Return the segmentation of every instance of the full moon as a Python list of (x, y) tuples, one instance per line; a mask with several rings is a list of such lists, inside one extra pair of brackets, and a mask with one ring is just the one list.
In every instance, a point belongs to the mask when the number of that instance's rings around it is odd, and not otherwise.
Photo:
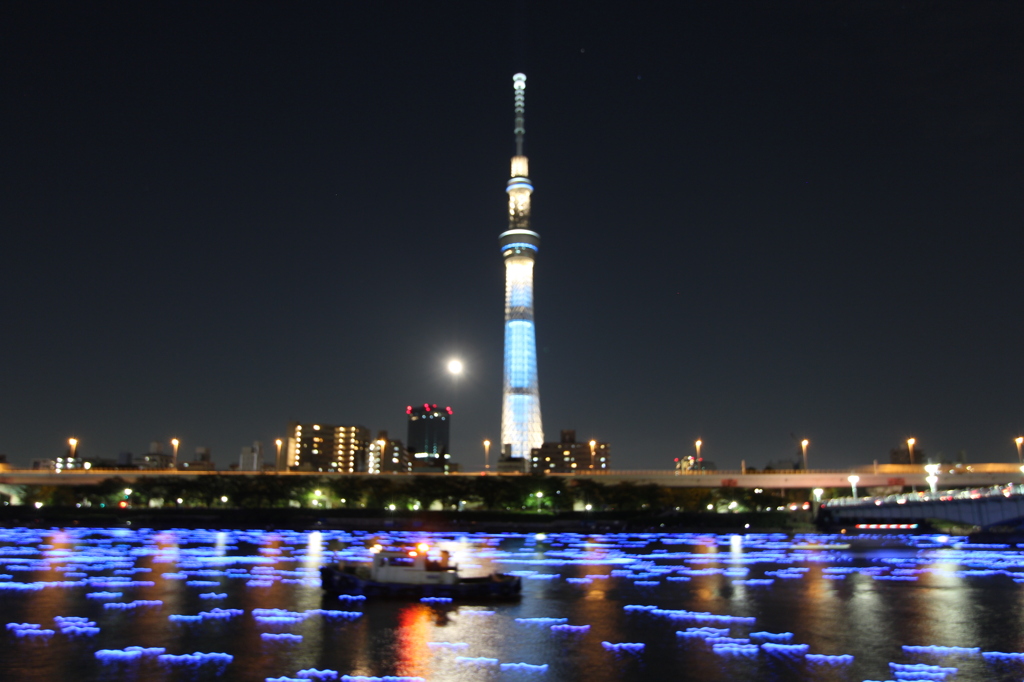
[(459, 359), (450, 360), (447, 366), (450, 373), (457, 375), (462, 373), (463, 369), (463, 364)]

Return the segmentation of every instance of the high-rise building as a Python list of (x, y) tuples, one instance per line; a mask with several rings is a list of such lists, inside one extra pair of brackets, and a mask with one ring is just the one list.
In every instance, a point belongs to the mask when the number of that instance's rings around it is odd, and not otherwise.
[(342, 426), (312, 423), (303, 423), (293, 422), (288, 425), (288, 437), (285, 454), (287, 468), (308, 471), (347, 473), (366, 472), (368, 465), (368, 451), (370, 443), (370, 431), (364, 426)]
[(453, 410), (449, 407), (439, 408), (436, 404), (425, 403), (421, 406), (407, 406), (408, 424), (407, 442), (409, 451), (413, 454), (414, 466), (442, 466), (450, 457), (450, 422)]
[(263, 467), (263, 456), (262, 443), (256, 440), (252, 446), (243, 447), (241, 450), (238, 470), (245, 471), (262, 471)]
[(516, 154), (512, 157), (510, 179), (507, 184), (509, 225), (499, 238), (506, 271), (503, 398), (502, 413), (502, 455), (506, 462), (504, 468), (508, 470), (511, 459), (523, 472), (530, 469), (531, 449), (541, 447), (544, 440), (540, 408), (533, 298), (533, 268), (539, 245), (539, 234), (530, 229), (531, 197), (533, 187), (528, 176), (528, 159), (523, 153), (525, 126), (525, 97), (526, 75), (520, 73), (513, 75)]
[(389, 438), (387, 431), (379, 431), (376, 438), (369, 444), (367, 473), (407, 473), (412, 471), (412, 457), (401, 441)]
[(576, 430), (562, 430), (559, 443), (544, 443), (541, 447), (533, 449), (531, 453), (531, 471), (535, 473), (577, 473), (587, 471), (606, 471), (610, 468), (611, 458), (609, 443), (593, 439), (583, 442), (576, 442)]

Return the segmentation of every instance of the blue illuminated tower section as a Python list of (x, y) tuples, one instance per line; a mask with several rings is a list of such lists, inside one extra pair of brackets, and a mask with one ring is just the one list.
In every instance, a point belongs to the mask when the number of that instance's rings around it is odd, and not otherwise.
[(515, 104), (515, 126), (516, 154), (511, 161), (511, 177), (507, 185), (509, 221), (509, 229), (499, 236), (506, 272), (504, 371), (502, 419), (502, 434), (503, 454), (522, 461), (524, 472), (529, 470), (531, 449), (541, 447), (544, 441), (540, 408), (533, 298), (533, 268), (539, 245), (539, 235), (530, 229), (530, 202), (533, 188), (528, 176), (528, 159), (523, 153), (526, 75), (519, 73), (513, 77)]

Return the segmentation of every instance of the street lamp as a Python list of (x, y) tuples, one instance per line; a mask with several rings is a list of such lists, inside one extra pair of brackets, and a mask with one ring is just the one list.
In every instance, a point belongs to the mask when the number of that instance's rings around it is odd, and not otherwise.
[(172, 446), (172, 468), (176, 470), (177, 460), (177, 455), (180, 442), (177, 438), (172, 438), (170, 442), (171, 442)]
[(74, 437), (68, 439), (68, 441), (70, 452), (70, 458), (74, 460), (77, 445), (79, 441)]
[(281, 461), (281, 452), (283, 443), (282, 439), (275, 439), (276, 451), (276, 458), (275, 463), (278, 468), (282, 470), (280, 459)]
[(595, 452), (596, 440), (590, 440), (589, 444), (590, 446), (591, 456), (590, 469), (594, 469), (595, 463)]
[(489, 450), (491, 443), (490, 439), (485, 439), (483, 442), (485, 453), (485, 471), (489, 469)]
[(937, 474), (940, 467), (938, 464), (928, 464), (924, 467), (928, 475), (925, 480), (929, 485), (932, 496), (936, 494), (938, 478)]
[(910, 465), (914, 465), (914, 460), (913, 449), (916, 442), (916, 438), (908, 438), (907, 441), (909, 456)]
[(463, 372), (464, 367), (462, 361), (458, 359), (452, 359), (447, 363), (447, 368), (450, 374), (458, 376)]
[(805, 473), (808, 469), (807, 458), (807, 449), (810, 441), (804, 438), (801, 442), (803, 462), (803, 466)]
[(847, 479), (851, 485), (852, 489), (852, 496), (856, 502), (857, 496), (857, 484), (861, 478), (856, 475), (850, 475)]
[(1024, 444), (1024, 437), (1018, 436), (1014, 441), (1016, 445), (1018, 453), (1019, 462), (1024, 465), (1024, 458), (1022, 458), (1022, 444)]
[(812, 491), (815, 498), (815, 503), (820, 503), (824, 490), (821, 488), (816, 488)]
[(540, 511), (541, 507), (541, 501), (544, 495), (543, 492), (537, 492), (535, 495), (537, 499), (537, 506), (538, 512)]

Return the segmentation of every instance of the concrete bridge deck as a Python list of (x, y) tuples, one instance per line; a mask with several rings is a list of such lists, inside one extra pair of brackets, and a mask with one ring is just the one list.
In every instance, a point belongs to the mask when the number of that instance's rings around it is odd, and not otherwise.
[[(858, 490), (915, 486), (927, 487), (923, 466), (897, 465), (871, 465), (840, 470), (712, 471), (676, 473), (670, 470), (615, 470), (566, 474), (547, 474), (552, 477), (580, 480), (589, 480), (606, 485), (621, 483), (652, 484), (670, 487), (768, 489), (850, 488), (849, 476), (859, 476)], [(90, 485), (115, 476), (131, 482), (150, 477), (177, 476), (191, 478), (214, 475), (229, 476), (314, 477), (346, 476), (408, 480), (412, 476), (480, 477), (482, 472), (390, 474), (338, 474), (315, 472), (275, 472), (139, 470), (66, 470), (60, 473), (51, 471), (8, 469), (0, 471), (0, 485)], [(949, 468), (939, 473), (941, 487), (976, 488), (1022, 482), (1022, 474), (1018, 464), (980, 463), (967, 467)]]

